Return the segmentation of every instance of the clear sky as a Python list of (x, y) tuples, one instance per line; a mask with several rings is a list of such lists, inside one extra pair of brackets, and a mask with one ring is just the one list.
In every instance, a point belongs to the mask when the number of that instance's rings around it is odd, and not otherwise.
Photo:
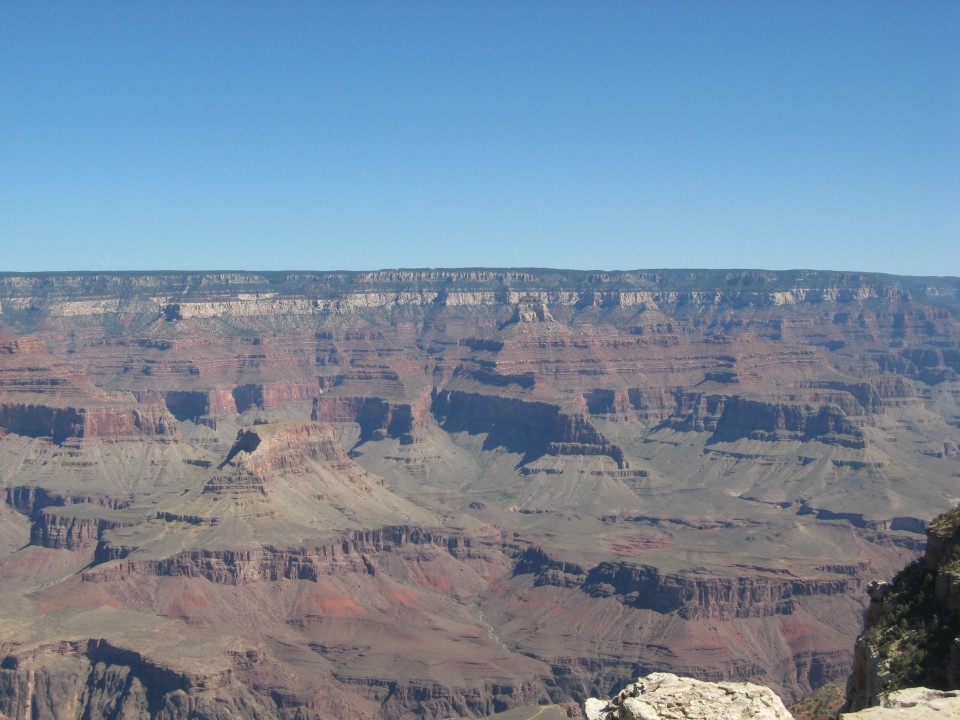
[(0, 1), (0, 270), (237, 269), (345, 270), (393, 267), (525, 266), (594, 269), (685, 267), (812, 268), (960, 276), (960, 2), (811, 1), (593, 2), (495, 0), (246, 2), (168, 0), (56, 2)]

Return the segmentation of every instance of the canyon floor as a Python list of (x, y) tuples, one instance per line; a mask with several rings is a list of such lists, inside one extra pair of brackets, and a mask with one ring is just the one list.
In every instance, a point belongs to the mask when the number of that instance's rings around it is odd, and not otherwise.
[(551, 270), (399, 270), (374, 273), (150, 273), (0, 274), (0, 712), (12, 717), (249, 717), (253, 718), (550, 717), (653, 671), (768, 685), (789, 702), (828, 682), (844, 683), (872, 578), (888, 578), (923, 551), (925, 522), (960, 501), (960, 280), (826, 272), (662, 271), (591, 273)]

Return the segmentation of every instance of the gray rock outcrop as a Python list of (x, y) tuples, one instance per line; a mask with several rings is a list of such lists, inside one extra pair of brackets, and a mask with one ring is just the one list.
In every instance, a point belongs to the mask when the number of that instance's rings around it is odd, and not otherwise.
[(940, 691), (919, 687), (901, 690), (882, 697), (878, 707), (873, 707), (853, 713), (844, 713), (840, 715), (841, 720), (924, 720), (937, 717), (937, 720), (960, 720), (960, 691)]
[(788, 712), (779, 698), (768, 688), (750, 683), (723, 682), (713, 683), (682, 677), (669, 673), (653, 673), (629, 685), (608, 701), (591, 698), (584, 703), (587, 720), (792, 720), (792, 715)]

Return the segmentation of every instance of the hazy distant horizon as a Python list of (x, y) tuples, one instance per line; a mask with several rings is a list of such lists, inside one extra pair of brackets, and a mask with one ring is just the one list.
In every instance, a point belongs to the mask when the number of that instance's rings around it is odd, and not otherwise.
[(173, 269), (169, 268), (141, 269), (133, 268), (115, 270), (103, 269), (80, 270), (76, 269), (32, 271), (0, 270), (0, 276), (93, 275), (206, 275), (227, 274), (258, 275), (335, 275), (339, 274), (360, 275), (397, 272), (404, 273), (522, 272), (531, 273), (564, 273), (622, 275), (656, 273), (697, 273), (712, 274), (735, 273), (766, 273), (782, 275), (811, 273), (828, 275), (925, 279), (945, 279), (960, 280), (960, 275), (917, 275), (905, 273), (892, 273), (845, 269), (788, 268), (780, 269), (740, 267), (719, 267), (715, 268), (695, 267), (628, 268), (624, 269), (497, 266), (484, 266), (445, 267), (388, 267), (364, 269), (333, 268), (329, 269), (303, 268), (298, 269), (284, 268), (272, 269), (240, 268), (195, 268)]

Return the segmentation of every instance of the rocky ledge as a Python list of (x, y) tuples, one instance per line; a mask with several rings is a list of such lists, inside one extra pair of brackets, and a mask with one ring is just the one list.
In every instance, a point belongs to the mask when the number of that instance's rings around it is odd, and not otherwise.
[(897, 691), (883, 698), (880, 706), (867, 709), (854, 713), (844, 713), (840, 715), (841, 720), (926, 720), (933, 718), (940, 720), (960, 720), (960, 691), (939, 691), (920, 687)]
[(653, 673), (628, 686), (609, 701), (592, 698), (585, 701), (586, 720), (792, 720), (791, 716), (779, 698), (768, 688), (750, 683), (736, 683), (732, 682), (710, 683), (666, 673)]
[[(750, 683), (721, 682), (711, 683), (667, 673), (652, 673), (625, 688), (608, 701), (591, 698), (584, 703), (584, 715), (589, 720), (792, 720), (792, 716), (777, 696), (768, 688)], [(879, 706), (840, 715), (840, 720), (924, 720), (935, 717), (941, 720), (960, 720), (960, 691), (941, 691), (918, 687), (896, 691), (883, 697)]]

